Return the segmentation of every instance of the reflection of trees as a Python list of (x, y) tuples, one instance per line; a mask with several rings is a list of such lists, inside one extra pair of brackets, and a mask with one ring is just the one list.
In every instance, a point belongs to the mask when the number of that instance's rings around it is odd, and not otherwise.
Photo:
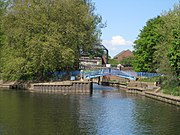
[[(22, 93), (17, 93), (13, 91), (0, 91), (0, 96), (1, 94), (0, 101), (0, 125), (2, 125), (3, 129), (3, 134), (6, 134), (11, 135), (9, 134), (15, 135), (19, 135), (23, 133), (31, 133), (30, 129), (32, 129), (33, 124), (31, 120), (32, 118), (32, 114), (30, 109), (28, 108), (31, 108), (31, 104), (29, 104), (29, 100), (24, 98), (23, 99)], [(23, 103), (27, 103), (26, 105)], [(27, 127), (24, 129), (22, 128)], [(27, 120), (28, 119), (30, 120)]]
[(123, 93), (107, 92), (102, 95), (102, 93), (97, 94), (92, 97), (87, 96), (83, 95), (67, 95), (55, 94), (19, 92), (17, 91), (0, 91), (0, 134), (11, 135), (49, 135), (53, 134), (58, 135), (69, 135), (74, 134), (78, 135), (83, 134), (114, 134), (129, 134), (142, 135), (146, 134), (153, 135), (175, 135), (180, 133), (179, 124), (180, 126), (180, 111), (176, 107), (153, 100), (146, 98), (139, 98), (132, 95), (122, 96)]
[(32, 95), (28, 93), (20, 92), (2, 92), (0, 91), (0, 125), (2, 125), (3, 134), (4, 132), (8, 135), (48, 135), (53, 134), (57, 135), (61, 134), (66, 135), (77, 133), (77, 135), (81, 133), (78, 126), (76, 122), (76, 118), (77, 116), (73, 114), (76, 110), (76, 106), (75, 106), (71, 103), (70, 96), (57, 95), (57, 96), (53, 94), (52, 96), (48, 94), (34, 94)]
[(180, 111), (175, 107), (170, 105), (164, 104), (163, 103), (145, 98), (145, 99), (136, 100), (135, 105), (134, 103), (134, 108), (133, 112), (135, 112), (133, 116), (135, 123), (134, 133), (138, 135), (146, 134), (150, 135), (175, 135), (180, 133), (180, 127), (179, 129), (180, 121)]
[(73, 132), (77, 132), (78, 134), (78, 128), (73, 115), (74, 109), (70, 104), (69, 96), (58, 95), (52, 94), (53, 95), (46, 94), (42, 94), (44, 95), (35, 96), (37, 102), (39, 101), (38, 105), (36, 102), (34, 105), (35, 108), (34, 113), (35, 111), (34, 117), (37, 118), (35, 125), (40, 127), (36, 128), (37, 129), (41, 129), (41, 132), (39, 133), (48, 134), (73, 134)]

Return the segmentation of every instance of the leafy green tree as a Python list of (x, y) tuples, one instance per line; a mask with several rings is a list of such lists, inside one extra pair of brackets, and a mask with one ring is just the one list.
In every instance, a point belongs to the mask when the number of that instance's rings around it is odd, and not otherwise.
[(2, 45), (3, 38), (2, 25), (2, 18), (4, 14), (4, 12), (6, 8), (6, 2), (3, 1), (5, 0), (0, 0), (0, 19), (1, 17), (0, 22), (0, 48)]
[(0, 48), (2, 46), (4, 38), (4, 35), (2, 29), (2, 23), (3, 19), (2, 19), (6, 10), (7, 10), (7, 8), (10, 3), (9, 1), (0, 0), (0, 19), (1, 17), (0, 22)]
[(180, 3), (176, 4), (173, 9), (169, 11), (162, 14), (162, 15), (147, 22), (147, 24), (143, 29), (135, 42), (135, 47), (134, 45), (135, 50), (134, 52), (136, 60), (135, 59), (134, 66), (136, 71), (145, 71), (149, 72), (154, 71), (157, 69), (158, 72), (166, 75), (166, 79), (162, 80), (161, 83), (164, 92), (170, 94), (179, 95), (180, 91), (179, 86), (180, 62), (180, 17), (179, 19), (180, 13)]
[(3, 65), (2, 75), (4, 79), (11, 80), (22, 80), (30, 79), (43, 80), (49, 78), (48, 73), (51, 72), (63, 70), (68, 66), (72, 67), (74, 63), (78, 61), (82, 51), (84, 52), (92, 48), (96, 44), (100, 42), (99, 38), (100, 34), (101, 24), (101, 17), (94, 14), (94, 7), (90, 0), (68, 0), (64, 1), (54, 0), (37, 0), (39, 1), (30, 0), (18, 1), (14, 1), (4, 17), (3, 26), (6, 37), (6, 41), (3, 47), (3, 51), (2, 55), (3, 59)]
[(138, 71), (151, 72), (155, 72), (157, 68), (156, 63), (158, 62), (154, 61), (154, 53), (156, 50), (155, 46), (160, 42), (161, 38), (161, 36), (158, 31), (158, 29), (162, 24), (162, 20), (160, 16), (157, 17), (153, 19), (150, 19), (143, 28), (138, 36), (138, 39), (133, 43), (135, 43), (134, 47), (135, 51), (134, 49), (135, 60), (133, 65), (135, 70)]
[(113, 59), (109, 58), (108, 63), (109, 61), (109, 65), (110, 63), (112, 67), (116, 67), (120, 62), (118, 60), (111, 58)]
[(180, 11), (180, 4), (178, 4), (171, 10), (167, 12), (162, 15), (162, 19), (164, 23), (158, 30), (161, 35), (162, 35), (162, 39), (161, 42), (158, 43), (156, 47), (155, 58), (158, 63), (159, 72), (172, 76), (174, 75), (179, 76), (180, 68), (180, 25), (179, 21)]
[(2, 48), (4, 41), (5, 38), (4, 33), (2, 29), (2, 20), (4, 19), (2, 19), (7, 8), (9, 4), (9, 1), (0, 0), (0, 19), (1, 17), (0, 22), (0, 79), (1, 79), (2, 65), (2, 60), (1, 62), (2, 54)]
[(122, 64), (122, 65), (128, 67), (132, 67), (134, 61), (134, 57), (128, 57), (126, 58), (125, 58), (119, 62)]
[(169, 59), (173, 72), (175, 72), (175, 75), (179, 77), (180, 75), (180, 34), (177, 33), (180, 33), (180, 30), (178, 31), (175, 30), (173, 33), (174, 38), (175, 38), (173, 42), (172, 43), (172, 48), (170, 48), (170, 50), (168, 54)]
[(158, 72), (167, 74), (179, 76), (180, 68), (179, 70), (180, 64), (179, 60), (180, 54), (179, 50), (180, 28), (179, 30), (180, 25), (179, 21), (180, 11), (179, 4), (177, 4), (174, 8), (174, 9), (164, 13), (164, 14), (148, 21), (146, 25), (140, 33), (137, 40), (133, 43), (135, 43), (134, 49), (135, 48), (134, 54), (135, 56), (134, 68), (136, 71), (155, 72), (158, 68)]

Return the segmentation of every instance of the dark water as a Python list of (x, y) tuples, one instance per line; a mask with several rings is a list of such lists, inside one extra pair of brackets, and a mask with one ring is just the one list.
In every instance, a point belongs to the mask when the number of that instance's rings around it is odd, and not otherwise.
[[(12, 91), (0, 90), (0, 135), (180, 135), (180, 108), (164, 103), (141, 96), (127, 94), (123, 91), (114, 91), (114, 88), (98, 86), (99, 87), (95, 86), (95, 90), (93, 96), (83, 95), (69, 95), (41, 93), (33, 93), (21, 91)], [(104, 91), (100, 90), (104, 89)]]

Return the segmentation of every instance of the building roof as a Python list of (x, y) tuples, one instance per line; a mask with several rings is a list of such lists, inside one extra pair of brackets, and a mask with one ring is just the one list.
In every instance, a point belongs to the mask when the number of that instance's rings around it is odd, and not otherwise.
[(131, 52), (132, 53), (129, 49), (128, 50), (124, 50), (119, 53), (118, 54), (114, 56), (114, 58), (118, 57), (120, 55), (124, 54), (126, 52)]

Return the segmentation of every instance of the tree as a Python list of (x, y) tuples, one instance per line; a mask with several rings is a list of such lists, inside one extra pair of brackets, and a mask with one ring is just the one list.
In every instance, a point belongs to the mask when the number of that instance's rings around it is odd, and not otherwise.
[(153, 19), (150, 19), (143, 28), (138, 36), (138, 39), (133, 43), (135, 43), (134, 48), (135, 49), (134, 52), (135, 60), (133, 65), (135, 70), (137, 71), (150, 72), (155, 72), (157, 68), (157, 64), (156, 66), (157, 61), (154, 60), (154, 53), (156, 50), (155, 46), (160, 42), (161, 38), (161, 36), (158, 31), (158, 29), (162, 24), (163, 23), (161, 17), (159, 16)]
[(1, 67), (2, 63), (1, 59), (2, 57), (2, 48), (4, 41), (4, 37), (5, 39), (4, 33), (2, 29), (2, 19), (7, 8), (9, 4), (9, 1), (0, 0), (0, 19), (1, 17), (0, 22), (0, 79), (1, 79), (2, 65)]
[(159, 72), (170, 75), (171, 76), (179, 76), (180, 70), (180, 30), (179, 15), (180, 17), (180, 4), (179, 4), (175, 6), (174, 9), (169, 11), (162, 14), (163, 25), (160, 26), (158, 30), (160, 35), (162, 35), (162, 39), (161, 42), (158, 43), (156, 47), (155, 58), (158, 63)]
[(157, 70), (160, 74), (165, 74), (166, 76), (160, 78), (162, 89), (163, 87), (163, 92), (165, 92), (169, 94), (180, 95), (180, 85), (179, 81), (180, 67), (180, 17), (179, 19), (180, 13), (180, 3), (176, 4), (173, 9), (169, 11), (162, 14), (162, 15), (147, 22), (147, 24), (143, 29), (135, 42), (135, 50), (134, 54), (136, 59), (134, 65), (136, 71), (145, 71), (149, 72)]
[(146, 25), (143, 29), (138, 36), (138, 39), (134, 42), (135, 44), (134, 49), (135, 47), (135, 49), (134, 53), (135, 57), (134, 67), (136, 71), (155, 72), (157, 68), (159, 72), (164, 74), (180, 76), (179, 75), (180, 71), (180, 60), (179, 62), (180, 56), (180, 41), (179, 43), (180, 35), (180, 28), (179, 30), (180, 25), (179, 21), (180, 11), (180, 4), (177, 4), (174, 8), (174, 9), (164, 13), (164, 14), (148, 21)]
[(124, 66), (127, 67), (132, 67), (134, 61), (134, 57), (128, 57), (126, 58), (125, 58), (119, 62)]
[(12, 5), (9, 9), (4, 17), (3, 26), (5, 33), (6, 37), (6, 41), (3, 47), (3, 66), (2, 75), (4, 79), (11, 80), (20, 80), (33, 79), (42, 80), (47, 79), (49, 72), (64, 70), (68, 66), (72, 67), (74, 63), (78, 61), (80, 56), (80, 52), (93, 48), (93, 45), (99, 43), (101, 17), (94, 14), (94, 7), (90, 0), (68, 0), (64, 1), (54, 0), (40, 0), (36, 1), (32, 0), (26, 0), (22, 1), (13, 1)]
[[(0, 22), (0, 47), (2, 46), (4, 38), (4, 34), (2, 30), (2, 19), (7, 8), (10, 2), (8, 1), (0, 0), (0, 19), (1, 17)], [(0, 50), (1, 50), (2, 49), (0, 49)]]
[(118, 60), (111, 58), (113, 59), (109, 58), (108, 62), (109, 60), (109, 65), (110, 63), (112, 67), (116, 67), (120, 62)]

